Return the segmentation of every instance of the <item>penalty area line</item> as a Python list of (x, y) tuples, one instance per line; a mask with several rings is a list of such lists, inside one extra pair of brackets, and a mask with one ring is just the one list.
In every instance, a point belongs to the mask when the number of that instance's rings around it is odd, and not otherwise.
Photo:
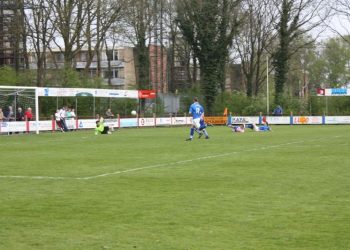
[[(197, 161), (210, 159), (223, 157), (240, 153), (251, 152), (255, 151), (272, 149), (295, 144), (299, 144), (307, 142), (317, 141), (325, 139), (330, 139), (328, 138), (320, 138), (316, 139), (307, 141), (303, 140), (274, 145), (257, 147), (243, 150), (239, 151), (235, 151), (219, 154), (199, 157), (191, 159), (159, 164), (152, 165), (113, 172), (110, 172), (92, 176), (80, 177), (72, 177), (56, 176), (58, 177), (50, 176), (32, 176), (0, 175), (0, 179), (21, 179), (44, 180), (88, 180), (117, 175), (149, 169), (167, 167), (175, 166)], [(337, 138), (337, 136), (331, 138)]]

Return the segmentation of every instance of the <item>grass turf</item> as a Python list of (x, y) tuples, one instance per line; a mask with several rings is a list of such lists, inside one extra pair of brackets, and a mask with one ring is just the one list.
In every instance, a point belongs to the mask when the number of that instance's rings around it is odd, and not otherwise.
[(0, 136), (1, 155), (0, 170), (0, 249), (350, 249), (350, 144), (350, 126), (273, 126), (273, 132), (259, 133), (249, 131), (243, 134), (233, 134), (228, 127), (209, 127), (210, 140), (203, 139), (185, 142), (189, 131), (188, 127), (164, 128), (123, 129), (110, 135), (95, 136), (93, 131), (31, 135)]

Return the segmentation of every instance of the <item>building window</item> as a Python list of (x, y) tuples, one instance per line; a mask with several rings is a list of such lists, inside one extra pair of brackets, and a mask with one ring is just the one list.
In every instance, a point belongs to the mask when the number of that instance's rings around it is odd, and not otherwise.
[(107, 71), (103, 71), (103, 76), (106, 80), (107, 79), (113, 78), (113, 71), (111, 71), (105, 70)]
[(111, 61), (118, 60), (118, 51), (116, 50), (107, 50), (106, 52), (107, 60)]
[(56, 62), (64, 62), (64, 57), (63, 53), (62, 53), (58, 52), (60, 53), (55, 53), (55, 58)]
[(87, 60), (87, 52), (81, 52), (80, 55), (80, 61), (82, 62), (86, 62)]

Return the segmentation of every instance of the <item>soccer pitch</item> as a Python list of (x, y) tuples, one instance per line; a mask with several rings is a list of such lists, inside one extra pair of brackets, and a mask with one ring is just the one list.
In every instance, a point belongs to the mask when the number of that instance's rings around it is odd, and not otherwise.
[(234, 135), (228, 127), (208, 127), (209, 140), (195, 138), (192, 142), (185, 141), (189, 133), (189, 127), (122, 129), (110, 135), (95, 136), (93, 131), (0, 136), (1, 153), (0, 170), (0, 249), (199, 249), (350, 249), (350, 126), (272, 126), (273, 132), (249, 132)]

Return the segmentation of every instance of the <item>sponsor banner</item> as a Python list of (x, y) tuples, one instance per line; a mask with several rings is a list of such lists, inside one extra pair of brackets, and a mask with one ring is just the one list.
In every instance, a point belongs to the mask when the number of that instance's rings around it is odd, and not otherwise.
[(104, 122), (106, 126), (113, 127), (118, 127), (118, 119), (105, 119)]
[(332, 88), (326, 89), (318, 88), (317, 91), (317, 95), (320, 96), (350, 96), (350, 89), (340, 88)]
[(96, 126), (96, 120), (94, 119), (88, 119), (84, 120), (78, 120), (78, 129), (86, 129), (95, 128)]
[(325, 119), (325, 123), (328, 124), (350, 124), (350, 116), (326, 116)]
[(220, 117), (205, 116), (204, 119), (206, 123), (214, 124), (219, 125), (223, 125), (227, 123), (227, 117), (224, 116)]
[(290, 124), (290, 117), (288, 116), (266, 116), (266, 121), (270, 124), (286, 124), (284, 125)]
[(1, 132), (21, 132), (26, 131), (26, 122), (2, 122), (1, 125)]
[(156, 118), (156, 124), (159, 125), (169, 125), (173, 124), (171, 122), (172, 118), (168, 117), (169, 118)]
[(29, 131), (36, 131), (38, 126), (39, 128), (39, 130), (42, 131), (48, 131), (52, 130), (52, 122), (51, 120), (49, 121), (39, 121), (38, 123), (35, 121), (30, 121), (29, 124)]
[(253, 124), (251, 123), (258, 124), (259, 122), (259, 117), (231, 117), (231, 124)]
[(322, 124), (322, 116), (294, 116), (293, 119), (293, 124)]
[(187, 120), (186, 117), (173, 117), (172, 120), (172, 124), (177, 125), (185, 125), (187, 124)]
[(64, 97), (85, 96), (96, 97), (119, 98), (133, 98), (137, 99), (138, 97), (138, 91), (136, 90), (125, 90), (103, 89), (99, 89), (77, 88), (37, 88), (38, 96), (57, 97)]
[(120, 127), (137, 127), (138, 125), (138, 119), (136, 118), (122, 118), (124, 119), (120, 119)]
[(76, 123), (75, 119), (71, 119), (67, 120), (66, 118), (66, 123), (67, 127), (69, 130), (76, 129)]
[[(323, 124), (350, 124), (350, 116), (297, 116), (291, 117), (287, 116), (283, 117), (278, 117), (270, 116), (266, 118), (269, 124), (290, 124), (292, 118), (293, 124), (299, 125), (316, 124), (314, 125)], [(138, 127), (136, 126), (146, 127), (170, 125), (188, 125), (192, 124), (192, 117), (172, 117), (156, 118), (156, 125), (154, 117), (148, 118), (126, 118), (120, 119), (120, 127)], [(22, 121), (23, 122), (0, 122), (0, 133), (17, 132), (26, 132), (26, 122)], [(37, 127), (41, 131), (52, 131), (52, 120), (48, 120), (46, 121), (29, 121), (29, 128), (31, 132), (36, 131)], [(252, 123), (259, 124), (259, 117), (231, 117), (232, 124), (241, 124)], [(86, 119), (84, 120), (78, 120), (78, 129), (95, 129), (96, 125), (96, 119)], [(215, 119), (212, 117), (206, 117), (206, 122), (216, 122), (213, 124), (223, 124), (222, 122), (226, 121), (226, 117), (214, 117)], [(118, 119), (105, 119), (105, 125), (113, 127), (118, 127)], [(69, 129), (75, 129), (76, 120), (67, 120), (67, 125)]]
[(153, 118), (139, 118), (139, 125), (140, 127), (149, 126), (155, 126), (155, 119)]
[(139, 90), (138, 93), (138, 98), (143, 99), (152, 99), (156, 98), (156, 91), (154, 90)]
[(8, 122), (0, 122), (0, 132), (7, 132), (7, 130)]

